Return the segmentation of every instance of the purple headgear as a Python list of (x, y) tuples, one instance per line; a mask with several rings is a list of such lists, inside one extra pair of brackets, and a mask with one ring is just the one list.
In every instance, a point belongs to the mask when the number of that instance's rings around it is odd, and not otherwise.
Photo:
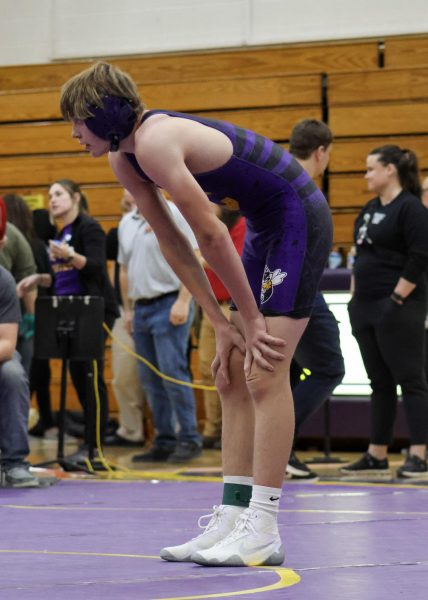
[(102, 98), (103, 106), (88, 105), (93, 116), (85, 119), (85, 123), (90, 131), (100, 138), (110, 142), (110, 151), (114, 152), (118, 150), (120, 141), (127, 137), (131, 133), (136, 121), (137, 116), (129, 101), (124, 98), (113, 96), (105, 96)]

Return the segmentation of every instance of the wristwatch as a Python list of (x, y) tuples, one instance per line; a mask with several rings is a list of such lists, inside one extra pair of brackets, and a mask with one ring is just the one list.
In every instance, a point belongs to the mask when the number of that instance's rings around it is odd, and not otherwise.
[(393, 291), (390, 296), (391, 299), (396, 303), (402, 305), (404, 302), (405, 298), (400, 294), (394, 291)]

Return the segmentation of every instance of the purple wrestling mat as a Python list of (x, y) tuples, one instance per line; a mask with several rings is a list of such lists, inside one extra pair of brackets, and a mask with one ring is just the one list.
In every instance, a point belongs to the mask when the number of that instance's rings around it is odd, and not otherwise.
[(196, 565), (164, 562), (158, 556), (161, 546), (184, 542), (197, 533), (197, 518), (210, 512), (211, 505), (220, 500), (222, 483), (162, 481), (151, 482), (64, 481), (48, 489), (0, 489), (0, 600), (67, 600), (75, 599), (130, 600), (218, 598), (314, 600), (425, 600), (428, 596), (428, 488), (406, 486), (288, 483), (283, 497), (279, 521), (286, 552), (285, 568), (209, 568)]

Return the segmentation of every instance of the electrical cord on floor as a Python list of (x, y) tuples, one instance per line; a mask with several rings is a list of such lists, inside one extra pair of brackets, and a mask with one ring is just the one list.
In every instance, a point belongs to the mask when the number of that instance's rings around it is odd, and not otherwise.
[[(95, 469), (88, 457), (84, 458), (88, 473), (107, 479), (127, 480), (134, 479), (138, 480), (145, 479), (168, 480), (173, 479), (184, 480), (182, 475), (172, 473), (150, 472), (134, 470), (112, 462), (107, 460), (103, 453), (101, 439), (101, 405), (98, 384), (98, 365), (96, 360), (93, 361), (93, 370), (94, 392), (96, 408), (96, 448), (98, 452), (98, 460), (105, 470), (100, 472)], [(112, 339), (123, 349), (129, 354), (145, 364), (160, 377), (175, 384), (199, 389), (213, 391), (217, 387), (198, 384), (193, 384), (189, 382), (181, 381), (166, 375), (161, 372), (145, 358), (137, 354), (130, 348), (117, 339), (107, 325), (103, 323), (104, 328)], [(212, 481), (218, 479), (210, 477), (198, 477), (198, 480), (203, 480)], [(194, 477), (184, 477), (184, 479), (194, 480)]]
[(145, 358), (139, 355), (128, 346), (122, 342), (116, 337), (108, 326), (103, 322), (103, 327), (108, 334), (115, 343), (129, 354), (144, 364), (149, 368), (157, 375), (163, 379), (172, 383), (179, 385), (201, 390), (210, 391), (216, 391), (217, 388), (214, 386), (210, 386), (201, 384), (197, 384), (189, 382), (176, 379), (165, 374), (160, 371), (151, 363)]

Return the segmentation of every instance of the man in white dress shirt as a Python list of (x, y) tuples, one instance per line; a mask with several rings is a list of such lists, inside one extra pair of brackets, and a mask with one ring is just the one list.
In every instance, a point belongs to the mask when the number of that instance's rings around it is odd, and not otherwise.
[[(119, 229), (119, 246), (118, 261), (121, 265), (120, 280), (126, 326), (132, 333), (137, 353), (145, 358), (164, 374), (179, 381), (190, 382), (191, 378), (188, 361), (188, 349), (190, 330), (194, 315), (194, 302), (189, 292), (182, 284), (164, 258), (155, 235), (143, 215), (134, 210), (122, 220)], [(199, 456), (202, 450), (202, 442), (197, 427), (194, 392), (191, 388), (166, 381), (139, 360), (138, 364), (142, 383), (152, 413), (156, 434), (152, 448), (144, 454), (135, 456), (133, 461), (156, 461), (183, 462)], [(176, 206), (167, 202), (178, 227), (183, 231), (197, 252), (197, 244), (194, 234)], [(124, 232), (132, 219), (136, 228), (131, 244), (127, 244)]]

